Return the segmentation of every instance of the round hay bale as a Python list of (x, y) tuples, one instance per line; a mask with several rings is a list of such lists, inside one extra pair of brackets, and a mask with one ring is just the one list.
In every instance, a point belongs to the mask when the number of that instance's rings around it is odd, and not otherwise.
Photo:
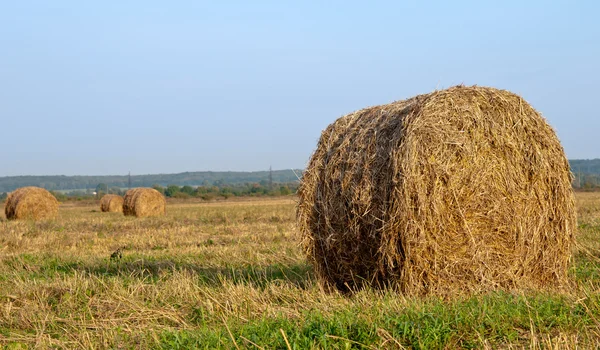
[(5, 205), (5, 214), (7, 219), (27, 219), (38, 220), (52, 218), (56, 217), (58, 213), (59, 202), (57, 200), (50, 192), (42, 188), (36, 187), (21, 187), (8, 195)]
[(341, 117), (324, 130), (302, 179), (297, 210), (297, 217), (304, 248), (322, 285), (348, 292), (367, 285), (376, 287), (391, 286), (406, 294), (448, 294), (498, 289), (559, 287), (569, 284), (567, 274), (576, 222), (569, 164), (556, 134), (541, 115), (520, 97), (510, 92), (492, 88), (459, 86), (384, 105), (368, 108)]
[(163, 195), (155, 189), (149, 188), (136, 188), (127, 191), (124, 197), (123, 210), (124, 215), (140, 217), (157, 216), (164, 215), (166, 212), (166, 201)]
[(123, 197), (113, 194), (106, 194), (101, 198), (100, 202), (101, 212), (123, 212), (123, 201), (124, 203)]

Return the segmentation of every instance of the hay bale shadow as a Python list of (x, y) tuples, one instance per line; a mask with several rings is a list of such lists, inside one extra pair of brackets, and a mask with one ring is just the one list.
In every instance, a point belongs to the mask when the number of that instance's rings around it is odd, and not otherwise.
[(315, 278), (313, 268), (308, 264), (303, 263), (297, 264), (274, 264), (266, 266), (228, 267), (206, 267), (199, 264), (176, 262), (168, 259), (147, 261), (142, 259), (138, 259), (131, 261), (99, 261), (93, 264), (68, 264), (62, 272), (83, 272), (98, 277), (115, 277), (124, 276), (142, 279), (149, 278), (153, 280), (157, 280), (167, 274), (177, 271), (182, 272), (186, 271), (198, 276), (200, 283), (210, 286), (218, 286), (226, 282), (242, 285), (249, 285), (263, 289), (269, 285), (275, 283), (279, 284), (284, 283), (293, 285), (301, 289), (306, 289), (315, 284)]

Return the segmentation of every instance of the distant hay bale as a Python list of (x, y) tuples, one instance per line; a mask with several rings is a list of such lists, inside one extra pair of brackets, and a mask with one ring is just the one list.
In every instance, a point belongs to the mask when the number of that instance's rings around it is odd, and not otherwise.
[(155, 189), (149, 188), (136, 188), (127, 191), (124, 197), (123, 210), (124, 215), (140, 217), (155, 216), (165, 215), (166, 211), (166, 201), (163, 195)]
[(52, 218), (56, 217), (58, 213), (59, 202), (57, 200), (50, 192), (42, 188), (36, 187), (21, 187), (8, 195), (5, 205), (5, 214), (7, 219), (29, 219), (38, 220)]
[(365, 286), (391, 286), (406, 294), (427, 294), (448, 295), (458, 291), (471, 292), (499, 289), (560, 287), (569, 284), (567, 274), (576, 222), (569, 164), (556, 134), (541, 115), (520, 97), (510, 92), (492, 88), (459, 86), (384, 105), (367, 108), (341, 117), (324, 130), (303, 177), (299, 192), (297, 216), (305, 250), (322, 285), (347, 292)]
[(123, 212), (123, 204), (124, 202), (123, 197), (113, 194), (106, 194), (101, 198), (100, 202), (101, 212)]

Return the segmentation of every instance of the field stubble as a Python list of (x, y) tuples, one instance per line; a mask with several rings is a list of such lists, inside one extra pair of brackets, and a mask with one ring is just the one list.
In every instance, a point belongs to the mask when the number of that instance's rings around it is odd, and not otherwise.
[(9, 348), (24, 346), (71, 348), (297, 348), (366, 348), (589, 348), (598, 348), (600, 344), (600, 194), (580, 192), (577, 196), (579, 222), (578, 239), (570, 275), (577, 282), (572, 291), (556, 294), (497, 292), (448, 300), (434, 298), (408, 299), (392, 292), (365, 290), (350, 296), (324, 293), (318, 286), (297, 242), (295, 223), (295, 200), (283, 199), (213, 203), (170, 203), (165, 217), (137, 219), (117, 213), (101, 213), (97, 205), (62, 206), (57, 219), (45, 221), (8, 221), (0, 216), (0, 343)]

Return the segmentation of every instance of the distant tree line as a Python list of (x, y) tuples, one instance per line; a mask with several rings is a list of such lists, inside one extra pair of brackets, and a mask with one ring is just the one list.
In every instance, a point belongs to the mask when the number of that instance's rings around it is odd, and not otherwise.
[(600, 190), (600, 175), (592, 174), (588, 174), (574, 173), (573, 184), (573, 188), (577, 190), (589, 191), (593, 191)]
[(600, 175), (600, 159), (578, 159), (574, 160), (569, 160), (570, 165), (571, 169), (574, 174), (593, 174)]
[[(270, 173), (269, 171), (243, 172), (189, 172), (174, 174), (136, 175), (131, 175), (131, 187), (152, 187), (155, 183), (165, 187), (171, 184), (195, 186), (209, 186), (240, 185), (248, 183), (258, 183), (269, 180), (270, 174), (273, 183), (288, 183), (297, 182), (302, 170), (274, 170)], [(0, 193), (9, 192), (24, 186), (37, 186), (53, 191), (62, 191), (77, 190), (82, 191), (95, 190), (97, 185), (101, 183), (105, 184), (110, 188), (127, 188), (129, 184), (129, 175), (119, 175), (117, 176), (20, 176), (0, 177)]]
[[(151, 187), (157, 190), (167, 197), (183, 199), (190, 198), (200, 198), (206, 200), (222, 198), (226, 199), (232, 197), (252, 197), (275, 196), (283, 196), (295, 194), (299, 185), (299, 182), (281, 183), (270, 183), (267, 181), (262, 181), (258, 183), (251, 183), (231, 185), (209, 186), (197, 186), (183, 185), (185, 186), (173, 185), (163, 186), (159, 184), (155, 184)], [(127, 190), (126, 188), (110, 187), (103, 183), (99, 183), (95, 189), (66, 191), (61, 192), (57, 191), (50, 191), (60, 201), (92, 199), (98, 199), (107, 194), (113, 194), (124, 195)], [(7, 192), (0, 193), (0, 202), (6, 198)]]
[[(219, 192), (224, 196), (255, 195), (267, 195), (271, 193), (285, 193), (286, 189), (278, 189), (277, 185), (282, 183), (294, 193), (303, 170), (285, 170), (246, 172), (188, 172), (176, 174), (164, 174), (131, 176), (131, 187), (155, 187), (164, 188), (165, 196), (177, 196), (184, 197), (187, 193), (191, 196), (216, 196)], [(128, 175), (121, 176), (22, 176), (0, 177), (0, 200), (4, 200), (8, 192), (24, 186), (39, 186), (54, 192), (57, 196), (74, 197), (87, 197), (94, 196), (92, 192), (113, 193), (122, 194), (124, 189), (128, 188)], [(573, 175), (573, 187), (578, 190), (600, 190), (600, 159), (590, 160), (569, 160)], [(200, 191), (200, 195), (189, 193), (189, 188)], [(180, 191), (175, 191), (171, 184), (178, 184)], [(269, 186), (269, 174), (274, 187)], [(102, 189), (97, 187), (103, 185)], [(167, 191), (170, 186), (171, 190)]]
[(172, 198), (187, 198), (196, 197), (208, 200), (220, 197), (226, 198), (233, 197), (262, 196), (284, 196), (296, 193), (299, 184), (297, 182), (289, 183), (274, 183), (270, 185), (266, 180), (259, 183), (251, 183), (232, 185), (210, 186), (199, 186), (195, 188), (191, 186), (187, 185), (182, 186), (174, 185), (163, 186), (156, 184), (152, 187), (162, 193), (167, 197)]

